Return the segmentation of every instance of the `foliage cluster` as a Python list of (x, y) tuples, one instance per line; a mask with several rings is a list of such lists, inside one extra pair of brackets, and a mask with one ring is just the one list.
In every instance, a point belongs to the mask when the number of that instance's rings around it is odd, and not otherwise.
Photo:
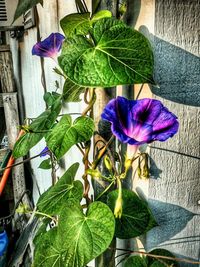
[[(91, 260), (96, 258), (109, 248), (113, 238), (125, 239), (138, 237), (157, 225), (147, 203), (134, 192), (123, 188), (123, 182), (132, 164), (140, 155), (127, 158), (116, 169), (114, 156), (107, 152), (113, 139), (106, 143), (91, 162), (89, 156), (90, 149), (95, 127), (91, 112), (96, 99), (95, 88), (99, 86), (103, 88), (127, 84), (134, 84), (153, 83), (153, 53), (148, 40), (139, 32), (130, 28), (121, 21), (114, 18), (109, 11), (105, 10), (92, 14), (87, 12), (68, 15), (61, 20), (60, 24), (65, 36), (61, 54), (58, 58), (58, 66), (54, 71), (65, 79), (62, 93), (58, 93), (57, 87), (55, 92), (49, 92), (44, 95), (44, 100), (48, 108), (28, 125), (23, 125), (24, 134), (16, 143), (12, 155), (16, 158), (24, 156), (44, 137), (50, 157), (42, 162), (40, 168), (49, 169), (55, 161), (59, 161), (75, 144), (82, 154), (85, 171), (83, 175), (83, 183), (75, 179), (79, 164), (75, 162), (54, 185), (53, 185), (39, 198), (35, 215), (40, 217), (41, 225), (34, 240), (35, 248), (33, 267), (45, 267), (60, 266), (77, 267), (86, 266)], [(151, 252), (145, 257), (131, 256), (123, 262), (125, 267), (133, 266), (140, 267), (164, 267), (169, 263), (179, 266), (172, 261), (173, 257), (171, 253), (159, 249)], [(69, 114), (60, 114), (63, 103), (75, 101), (80, 101), (81, 93), (84, 93), (88, 105), (81, 115), (75, 119)], [(88, 191), (93, 179), (97, 182), (105, 181), (107, 185), (93, 201)], [(42, 1), (20, 1), (15, 15), (15, 19), (22, 14), (25, 10)], [(53, 47), (49, 39), (42, 44), (37, 44), (33, 53), (43, 56), (44, 47), (40, 50), (40, 45), (47, 45), (47, 49)], [(103, 158), (108, 175), (103, 175), (98, 169), (98, 164)], [(171, 256), (171, 260), (162, 259), (149, 255)], [(55, 44), (58, 40), (54, 38), (54, 52), (58, 52), (58, 48)], [(54, 228), (48, 228), (51, 220), (55, 222)], [(80, 9), (84, 8), (80, 4)]]

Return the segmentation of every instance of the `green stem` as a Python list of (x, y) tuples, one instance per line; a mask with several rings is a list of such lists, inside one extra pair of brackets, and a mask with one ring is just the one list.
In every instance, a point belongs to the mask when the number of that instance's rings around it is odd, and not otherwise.
[(109, 182), (112, 182), (113, 180), (113, 178), (109, 178), (103, 175), (101, 175), (101, 178)]
[(35, 211), (34, 214), (40, 215), (48, 218), (52, 220), (56, 223), (57, 223), (57, 220), (53, 217), (47, 214), (43, 213), (44, 212)]
[(122, 183), (120, 177), (117, 177), (117, 182), (118, 192), (118, 196), (115, 203), (114, 213), (115, 217), (120, 219), (122, 215), (122, 200), (123, 202), (122, 197)]
[(111, 187), (114, 183), (116, 181), (112, 181), (107, 188), (98, 195), (96, 199), (97, 201), (100, 197), (101, 199), (101, 196), (107, 192)]

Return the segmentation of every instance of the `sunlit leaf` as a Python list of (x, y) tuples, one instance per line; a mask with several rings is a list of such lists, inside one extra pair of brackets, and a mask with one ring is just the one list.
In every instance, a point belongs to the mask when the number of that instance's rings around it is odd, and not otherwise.
[(40, 234), (42, 235), (37, 237), (36, 245), (34, 253), (34, 261), (32, 266), (35, 267), (42, 267), (40, 266), (47, 267), (53, 267), (51, 266), (58, 267), (65, 266), (63, 263), (62, 258), (61, 249), (57, 247), (56, 241), (57, 235), (57, 227), (55, 227), (47, 232)]
[(39, 221), (39, 226), (35, 236), (33, 240), (34, 246), (36, 246), (40, 245), (40, 242), (42, 237), (47, 231), (48, 224), (50, 224), (51, 220), (50, 218), (47, 218), (43, 219), (40, 223)]
[(79, 202), (82, 198), (83, 194), (83, 186), (81, 182), (79, 181), (74, 181), (75, 176), (79, 165), (77, 162), (70, 167), (58, 181), (55, 185), (50, 187), (46, 192), (41, 195), (39, 199), (37, 204), (38, 210), (44, 213), (52, 215), (59, 214), (60, 210), (66, 205), (66, 201), (70, 199), (75, 199)]
[(146, 82), (153, 83), (152, 75), (153, 71), (153, 54), (148, 40), (139, 32), (128, 27), (121, 21), (110, 18), (99, 19), (95, 24), (91, 32), (94, 42), (94, 43), (82, 36), (74, 36), (74, 38), (68, 38), (63, 44), (61, 56), (58, 58), (59, 64), (68, 77), (75, 83), (81, 86), (92, 87), (109, 87), (122, 84), (144, 83)]
[(63, 31), (67, 37), (71, 37), (74, 35), (78, 34), (85, 35), (88, 33), (90, 26), (90, 13), (82, 13), (84, 14), (74, 13), (76, 14), (72, 14), (68, 15), (61, 20), (60, 23), (61, 27)]
[(33, 146), (37, 144), (48, 132), (50, 128), (51, 128), (60, 112), (61, 108), (61, 103), (60, 99), (56, 99), (58, 100), (49, 108), (35, 119), (34, 120), (28, 127), (28, 132), (27, 132), (21, 136), (15, 144), (14, 147), (13, 152), (13, 156), (16, 158), (23, 156), (25, 156)]
[(71, 117), (68, 115), (64, 115), (58, 123), (52, 130), (48, 136), (46, 138), (47, 145), (50, 150), (54, 153), (57, 158), (58, 159), (59, 159), (74, 145), (78, 143), (88, 141), (91, 137), (93, 133), (94, 129), (94, 123), (92, 119), (88, 117), (78, 117), (73, 123)]
[(108, 10), (101, 10), (99, 11), (95, 14), (93, 16), (91, 20), (92, 24), (93, 23), (100, 19), (108, 17), (112, 17), (112, 13)]
[(94, 202), (90, 204), (85, 215), (83, 212), (82, 207), (74, 202), (69, 202), (61, 213), (58, 225), (59, 226), (52, 229), (42, 236), (40, 245), (36, 247), (33, 266), (37, 267), (41, 266), (46, 267), (59, 266), (82, 267), (105, 251), (111, 243), (113, 237), (115, 224), (114, 218), (112, 213), (108, 206), (100, 202)]

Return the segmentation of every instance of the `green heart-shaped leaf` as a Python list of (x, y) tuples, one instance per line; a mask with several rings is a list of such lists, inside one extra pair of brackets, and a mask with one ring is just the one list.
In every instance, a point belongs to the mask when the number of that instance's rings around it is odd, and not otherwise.
[(66, 206), (66, 201), (70, 199), (75, 199), (79, 202), (82, 198), (83, 194), (83, 186), (81, 182), (79, 181), (74, 181), (75, 176), (79, 165), (77, 162), (70, 167), (58, 181), (55, 185), (50, 187), (46, 192), (41, 195), (38, 201), (37, 206), (39, 211), (50, 215), (55, 215), (59, 214), (62, 208)]
[(112, 15), (112, 13), (110, 11), (106, 10), (102, 10), (94, 14), (94, 15), (90, 21), (90, 13), (77, 13), (68, 15), (63, 18), (60, 22), (61, 27), (64, 33), (67, 37), (72, 37), (75, 35), (87, 35), (93, 23), (100, 19), (107, 17), (111, 17)]
[(58, 238), (57, 227), (54, 228), (46, 232), (45, 225), (41, 234), (42, 235), (38, 235), (34, 243), (35, 243), (34, 258), (33, 267), (53, 267), (51, 266), (58, 267), (63, 267), (65, 266), (62, 260), (62, 252), (61, 248), (57, 247), (56, 240)]
[[(45, 267), (59, 266), (66, 267), (82, 267), (102, 253), (107, 249), (111, 242), (113, 237), (115, 225), (115, 221), (112, 213), (108, 206), (100, 202), (94, 202), (89, 205), (86, 215), (83, 212), (81, 206), (72, 202), (67, 204), (62, 213), (57, 227), (49, 231), (44, 235), (42, 235), (41, 242), (42, 244), (36, 247), (34, 259), (34, 267), (44, 266)], [(37, 245), (39, 240), (37, 238)]]
[[(138, 197), (134, 192), (129, 190), (123, 189), (122, 192), (122, 197), (123, 201), (122, 208), (122, 216), (120, 219), (116, 217), (116, 228), (115, 233), (116, 237), (124, 239), (129, 238), (131, 238), (139, 236), (143, 234), (152, 228), (157, 225), (150, 210), (145, 202)], [(115, 205), (118, 195), (118, 190), (114, 190), (108, 194), (108, 204), (112, 211), (114, 211)]]
[(104, 18), (108, 17), (106, 18), (112, 17), (112, 13), (108, 10), (101, 10), (99, 11), (93, 15), (92, 20), (91, 18), (91, 23), (95, 23), (98, 19), (99, 20), (103, 18)]
[(38, 143), (47, 133), (50, 128), (51, 128), (60, 112), (61, 108), (61, 101), (60, 99), (61, 98), (57, 99), (53, 105), (35, 119), (28, 127), (28, 132), (27, 132), (20, 137), (17, 141), (14, 146), (13, 153), (13, 157), (18, 158), (26, 155), (32, 147)]
[(82, 13), (84, 14), (74, 13), (76, 14), (71, 14), (64, 17), (60, 22), (61, 27), (63, 31), (67, 37), (71, 37), (74, 35), (84, 35), (88, 34), (88, 33), (90, 26), (90, 13)]
[(144, 257), (136, 256), (131, 256), (125, 261), (124, 266), (125, 267), (148, 267), (148, 266)]
[(57, 158), (58, 159), (59, 159), (75, 144), (82, 142), (88, 141), (91, 137), (93, 133), (94, 129), (94, 123), (92, 119), (88, 117), (78, 117), (72, 124), (72, 118), (68, 115), (64, 115), (58, 123), (52, 130), (51, 132), (46, 138), (47, 145), (50, 150), (54, 153)]
[(64, 42), (61, 56), (58, 58), (59, 64), (68, 77), (75, 83), (81, 86), (94, 87), (109, 87), (123, 84), (144, 83), (146, 82), (153, 83), (152, 77), (153, 69), (153, 54), (148, 40), (139, 32), (128, 27), (121, 21), (110, 18), (99, 19), (96, 23), (95, 22), (91, 34), (93, 38), (93, 43), (85, 38), (84, 36), (75, 36), (74, 38), (68, 39)]

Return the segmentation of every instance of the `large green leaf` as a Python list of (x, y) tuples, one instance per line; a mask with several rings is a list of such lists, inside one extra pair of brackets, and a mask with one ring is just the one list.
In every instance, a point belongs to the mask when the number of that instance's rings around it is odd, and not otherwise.
[(88, 34), (88, 33), (90, 26), (90, 13), (78, 14), (80, 13), (74, 13), (76, 14), (72, 14), (68, 15), (61, 20), (60, 23), (61, 27), (63, 31), (67, 37), (71, 37), (74, 35), (79, 34), (84, 35)]
[(137, 255), (135, 256), (131, 256), (125, 261), (124, 266), (125, 267), (148, 267), (147, 263), (146, 262), (145, 257), (141, 257)]
[(108, 206), (100, 202), (94, 202), (90, 204), (85, 215), (83, 212), (81, 206), (72, 202), (67, 204), (60, 217), (58, 227), (48, 231), (45, 235), (42, 235), (41, 242), (42, 244), (35, 248), (34, 267), (41, 267), (39, 266), (48, 267), (82, 267), (102, 253), (107, 249), (111, 242), (114, 234), (115, 223), (113, 215)]
[(93, 16), (91, 20), (91, 23), (95, 23), (98, 19), (99, 20), (103, 18), (104, 18), (108, 17), (106, 18), (112, 17), (112, 13), (108, 10), (101, 10), (99, 11), (95, 14)]
[(80, 94), (84, 92), (86, 88), (82, 87), (78, 85), (77, 85), (70, 80), (71, 79), (66, 79), (65, 84), (64, 82), (63, 93), (63, 98), (65, 102), (77, 102), (81, 101), (80, 96)]
[(71, 117), (68, 115), (64, 115), (59, 122), (53, 129), (50, 133), (46, 138), (47, 145), (50, 150), (54, 153), (57, 158), (58, 159), (59, 159), (75, 144), (82, 142), (88, 141), (91, 137), (93, 133), (94, 129), (94, 123), (92, 119), (88, 117), (78, 117), (73, 123)]
[(14, 21), (22, 15), (31, 8), (38, 4), (39, 2), (42, 6), (43, 4), (43, 0), (19, 0), (18, 3), (17, 8), (14, 15)]
[[(137, 196), (134, 192), (129, 190), (123, 189), (122, 194), (123, 201), (122, 210), (122, 216), (120, 219), (116, 217), (116, 228), (115, 233), (116, 237), (124, 239), (136, 237), (146, 232), (156, 225), (157, 225), (146, 203)], [(114, 190), (108, 194), (108, 204), (113, 211), (114, 211), (115, 203), (117, 199), (118, 195), (118, 190)], [(154, 225), (153, 223), (154, 220)]]
[(61, 55), (58, 59), (60, 66), (66, 74), (72, 81), (81, 86), (94, 87), (109, 87), (123, 84), (144, 83), (146, 82), (153, 83), (152, 77), (153, 69), (153, 54), (149, 42), (140, 32), (133, 30), (122, 22), (111, 18), (99, 19), (95, 24), (91, 34), (93, 37), (94, 43), (82, 36), (77, 36), (68, 39), (64, 42)]
[(58, 234), (58, 231), (57, 227), (56, 227), (46, 232), (42, 233), (39, 237), (38, 235), (35, 244), (34, 257), (34, 261), (32, 267), (53, 267), (51, 266), (58, 267), (62, 267), (66, 266), (63, 263), (62, 259), (61, 248), (59, 247), (58, 249), (56, 242), (55, 242), (57, 238)]
[(27, 132), (21, 136), (15, 144), (14, 147), (13, 152), (13, 156), (16, 158), (23, 156), (25, 156), (33, 146), (37, 144), (47, 133), (48, 131), (52, 126), (61, 110), (61, 103), (60, 99), (57, 99), (53, 105), (48, 109), (40, 115), (32, 122), (28, 128), (28, 132)]
[(67, 37), (72, 37), (75, 35), (86, 35), (89, 33), (89, 29), (91, 28), (93, 23), (100, 19), (107, 17), (111, 17), (112, 15), (110, 11), (106, 10), (102, 10), (98, 12), (90, 19), (90, 14), (89, 12), (85, 13), (77, 13), (68, 15), (63, 18), (60, 22), (61, 27), (64, 33)]
[[(165, 259), (162, 258), (158, 259), (148, 256), (147, 257), (147, 262), (149, 267), (166, 267), (166, 263), (168, 266), (179, 267), (179, 263), (176, 261)], [(164, 256), (173, 258), (175, 257), (170, 251), (163, 249), (155, 249), (151, 251), (148, 253), (150, 254), (161, 256)]]
[(55, 215), (59, 214), (61, 210), (66, 205), (66, 201), (70, 199), (75, 199), (79, 202), (82, 198), (83, 194), (83, 186), (81, 182), (79, 181), (74, 181), (75, 176), (79, 165), (77, 162), (70, 167), (58, 181), (55, 185), (50, 187), (46, 192), (41, 195), (38, 201), (37, 206), (39, 211), (50, 215)]
[(35, 235), (33, 240), (34, 246), (36, 246), (40, 245), (40, 243), (42, 236), (46, 234), (48, 225), (51, 223), (51, 219), (49, 218), (45, 218), (38, 222), (38, 229)]
[(83, 214), (82, 209), (74, 205), (64, 210), (61, 219), (59, 226), (60, 226), (60, 229), (65, 229), (64, 234), (67, 238), (62, 240), (67, 248), (66, 255), (66, 266), (79, 267), (84, 266), (90, 261), (95, 258), (106, 250), (110, 244), (113, 238), (115, 226), (115, 221), (112, 213), (108, 206), (101, 202), (93, 202), (88, 208), (86, 215)]

